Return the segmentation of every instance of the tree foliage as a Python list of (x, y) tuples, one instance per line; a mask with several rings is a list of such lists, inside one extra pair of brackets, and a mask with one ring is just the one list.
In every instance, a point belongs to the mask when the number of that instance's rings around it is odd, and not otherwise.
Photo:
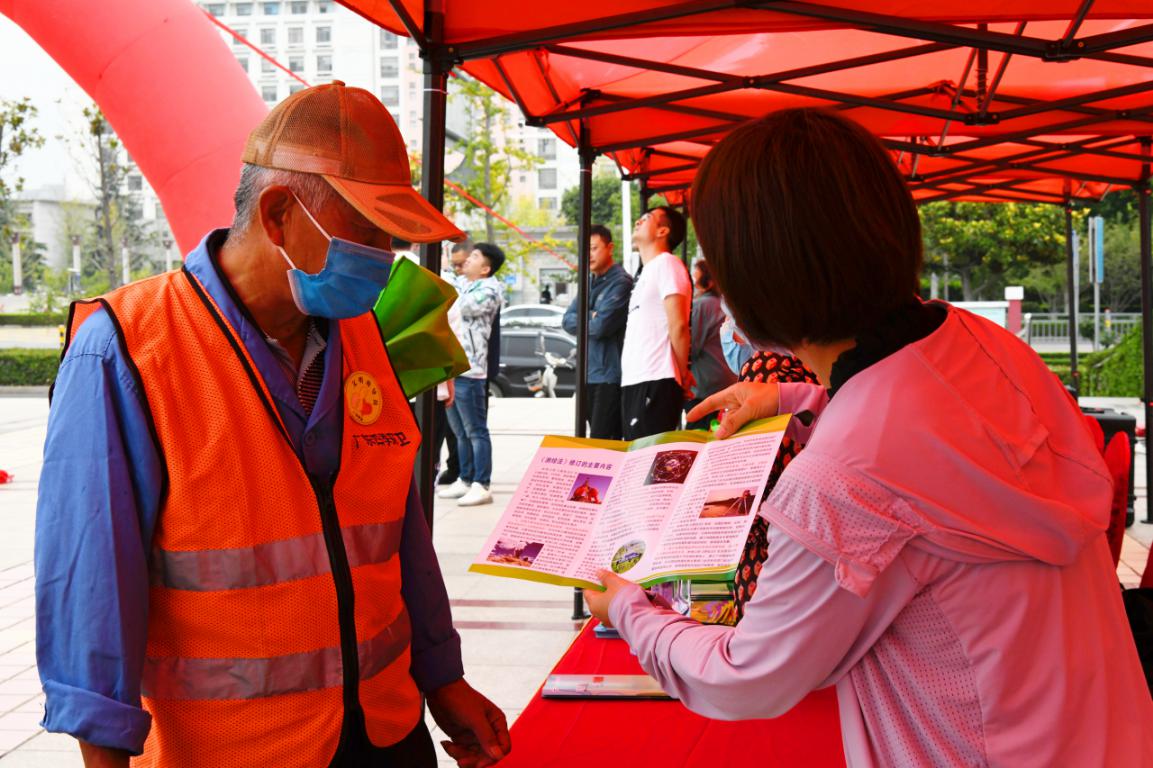
[(100, 292), (121, 285), (123, 248), (127, 247), (130, 260), (129, 271), (132, 278), (153, 272), (144, 255), (144, 249), (155, 245), (156, 236), (146, 231), (143, 225), (140, 200), (126, 190), (126, 180), (132, 165), (120, 141), (97, 106), (93, 104), (84, 110), (87, 126), (86, 147), (96, 170), (93, 192), (97, 205), (89, 237), (84, 238), (89, 258), (83, 268), (82, 281), (86, 292)]
[[(463, 106), (471, 130), (455, 145), (454, 150), (463, 154), (464, 159), (451, 175), (450, 180), (460, 185), (472, 196), (503, 214), (507, 214), (512, 172), (533, 169), (541, 159), (523, 148), (513, 136), (513, 122), (508, 105), (497, 93), (481, 82), (465, 75), (450, 80), (449, 99)], [(478, 211), (478, 206), (456, 195), (448, 195), (445, 200), (447, 213), (469, 213)], [(485, 239), (492, 241), (496, 235), (496, 221), (490, 212), (482, 211), (485, 224)]]
[[(1044, 274), (1044, 267), (1062, 263), (1065, 252), (1064, 211), (1060, 206), (1016, 203), (971, 203), (939, 202), (923, 205), (920, 210), (925, 248), (925, 272), (954, 275), (959, 279), (963, 300), (1001, 299), (1004, 286), (1023, 282), (1031, 274)], [(1084, 217), (1084, 213), (1077, 213), (1078, 221)]]
[[(16, 210), (15, 197), (23, 189), (24, 179), (15, 172), (18, 161), (26, 151), (43, 146), (44, 140), (34, 123), (39, 109), (27, 98), (0, 101), (0, 293), (11, 292), (13, 285), (11, 240), (12, 234), (26, 231), (30, 227), (27, 219)], [(23, 236), (21, 246), (21, 259), (23, 283), (28, 290), (35, 289), (40, 281), (43, 270), (42, 253), (45, 247)]]

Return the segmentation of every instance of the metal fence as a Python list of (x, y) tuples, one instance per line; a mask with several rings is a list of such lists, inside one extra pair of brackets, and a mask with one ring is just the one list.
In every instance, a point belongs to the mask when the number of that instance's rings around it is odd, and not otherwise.
[[(1019, 336), (1031, 346), (1056, 346), (1069, 344), (1069, 323), (1067, 314), (1057, 313), (1026, 313), (1023, 318), (1023, 326)], [(1142, 316), (1138, 313), (1102, 313), (1100, 317), (1100, 347), (1105, 348), (1113, 345), (1134, 327), (1140, 324)], [(1078, 346), (1085, 345), (1092, 347), (1094, 341), (1093, 334), (1093, 314), (1078, 314)]]

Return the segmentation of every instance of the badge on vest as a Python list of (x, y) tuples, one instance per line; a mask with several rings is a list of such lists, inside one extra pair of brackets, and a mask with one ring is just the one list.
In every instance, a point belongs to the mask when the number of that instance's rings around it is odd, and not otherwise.
[(383, 406), (383, 398), (379, 385), (372, 375), (363, 371), (356, 371), (349, 375), (345, 383), (344, 389), (347, 413), (353, 421), (363, 426), (371, 425), (379, 419)]

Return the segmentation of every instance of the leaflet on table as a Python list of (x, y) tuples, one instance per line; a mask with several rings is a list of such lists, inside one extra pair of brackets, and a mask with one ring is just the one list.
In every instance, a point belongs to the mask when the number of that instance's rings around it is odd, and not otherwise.
[(545, 436), (511, 502), (470, 569), (477, 572), (571, 586), (598, 586), (597, 571), (605, 567), (646, 585), (681, 577), (721, 580), (731, 579), (737, 566), (789, 418), (785, 415), (752, 423), (722, 442), (706, 431), (676, 431), (631, 442)]

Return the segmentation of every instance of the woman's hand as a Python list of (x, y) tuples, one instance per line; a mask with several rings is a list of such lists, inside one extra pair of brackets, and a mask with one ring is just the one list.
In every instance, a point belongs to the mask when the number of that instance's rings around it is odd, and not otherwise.
[(762, 383), (740, 382), (705, 399), (685, 415), (688, 421), (700, 419), (715, 411), (720, 411), (722, 415), (720, 424), (715, 434), (717, 438), (725, 438), (733, 434), (748, 422), (777, 415), (779, 406), (779, 385), (776, 381)]
[(598, 573), (598, 578), (605, 587), (604, 591), (584, 589), (584, 598), (590, 613), (600, 621), (606, 627), (612, 626), (609, 616), (609, 608), (614, 597), (623, 590), (634, 583), (619, 576), (611, 571), (602, 569)]

